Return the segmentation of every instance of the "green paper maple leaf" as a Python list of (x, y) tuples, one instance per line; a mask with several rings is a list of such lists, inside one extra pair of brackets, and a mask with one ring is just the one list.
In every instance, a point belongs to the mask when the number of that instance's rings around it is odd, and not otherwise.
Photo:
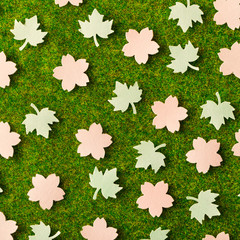
[(216, 95), (218, 100), (218, 103), (208, 100), (206, 104), (202, 105), (201, 108), (203, 109), (202, 114), (200, 118), (206, 118), (210, 117), (211, 118), (210, 123), (214, 125), (217, 130), (219, 130), (222, 125), (225, 124), (225, 118), (227, 119), (231, 118), (231, 119), (235, 120), (235, 115), (234, 117), (233, 111), (236, 110), (232, 107), (230, 102), (221, 102), (221, 99), (219, 94), (217, 91)]
[(150, 235), (150, 239), (141, 239), (144, 240), (164, 240), (168, 238), (167, 234), (168, 234), (170, 230), (162, 230), (160, 226), (159, 228), (154, 231), (151, 231)]

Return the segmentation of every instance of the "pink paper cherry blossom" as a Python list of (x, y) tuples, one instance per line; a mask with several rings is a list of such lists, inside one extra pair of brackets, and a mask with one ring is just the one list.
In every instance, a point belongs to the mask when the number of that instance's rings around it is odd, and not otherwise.
[(196, 167), (199, 173), (207, 173), (210, 168), (210, 166), (216, 167), (220, 166), (222, 161), (223, 161), (222, 157), (217, 153), (220, 148), (220, 143), (217, 142), (217, 140), (211, 140), (207, 143), (203, 138), (199, 137), (198, 138), (193, 140), (193, 144), (194, 150), (189, 151), (186, 155), (187, 157), (187, 161), (191, 163), (196, 163)]
[(232, 151), (234, 152), (234, 156), (240, 156), (240, 128), (239, 131), (235, 133), (235, 137), (238, 142), (238, 143), (233, 146)]
[(18, 226), (17, 226), (15, 221), (10, 220), (6, 220), (6, 219), (5, 215), (1, 212), (0, 213), (0, 239), (3, 240), (13, 240), (13, 236), (12, 238), (11, 234), (15, 233), (18, 228)]
[(79, 152), (81, 157), (87, 156), (91, 154), (94, 159), (100, 160), (100, 158), (104, 158), (105, 154), (105, 150), (104, 149), (112, 144), (111, 136), (107, 134), (103, 134), (103, 130), (101, 124), (98, 124), (94, 123), (90, 126), (89, 130), (85, 130), (85, 129), (78, 130), (78, 132), (76, 135), (77, 140), (81, 143), (78, 148), (78, 154)]
[(159, 182), (155, 185), (155, 186), (149, 182), (145, 182), (141, 187), (141, 191), (143, 194), (143, 196), (139, 197), (137, 201), (138, 207), (138, 208), (145, 209), (149, 209), (149, 212), (153, 218), (154, 217), (156, 216), (158, 217), (162, 214), (163, 208), (169, 208), (173, 206), (172, 202), (174, 201), (172, 197), (168, 194), (167, 195), (168, 188), (168, 184), (163, 181)]
[(1, 51), (0, 56), (0, 87), (5, 88), (5, 87), (10, 85), (10, 79), (9, 75), (10, 75), (14, 74), (17, 71), (16, 64), (10, 61), (7, 61), (6, 56), (3, 51), (2, 53)]
[(217, 25), (222, 25), (226, 23), (232, 30), (236, 30), (235, 29), (240, 27), (240, 0), (217, 0), (214, 2), (214, 6), (217, 11), (219, 11), (215, 14), (214, 19), (215, 22), (216, 20)]
[(29, 200), (32, 201), (39, 201), (40, 206), (43, 210), (48, 209), (49, 211), (53, 205), (53, 201), (59, 201), (63, 199), (65, 194), (65, 192), (60, 188), (58, 186), (60, 182), (60, 178), (54, 174), (49, 175), (46, 179), (43, 175), (36, 174), (36, 177), (32, 177), (32, 181), (34, 188), (32, 189), (28, 192)]
[(14, 132), (10, 132), (10, 125), (6, 122), (7, 123), (0, 122), (0, 152), (1, 156), (7, 159), (10, 157), (13, 157), (14, 151), (13, 146), (15, 146), (21, 141), (20, 139), (20, 135)]
[(56, 67), (53, 71), (54, 72), (53, 76), (57, 79), (62, 81), (62, 87), (64, 90), (71, 91), (75, 88), (75, 85), (82, 86), (86, 86), (89, 81), (88, 75), (84, 72), (88, 69), (89, 63), (87, 63), (85, 59), (80, 59), (76, 61), (75, 60), (71, 55), (67, 54), (67, 55), (62, 57), (62, 66), (60, 66)]
[(75, 6), (80, 6), (78, 5), (84, 1), (82, 0), (55, 0), (55, 4), (57, 4), (61, 7), (62, 7), (68, 4), (68, 2)]
[(210, 235), (206, 235), (204, 239), (202, 240), (230, 240), (229, 234), (224, 234), (226, 233), (222, 232), (218, 234), (216, 238), (214, 236)]
[(98, 218), (94, 221), (93, 226), (89, 226), (89, 225), (83, 227), (83, 231), (82, 229), (81, 234), (85, 239), (92, 240), (112, 240), (116, 239), (118, 235), (117, 233), (117, 229), (111, 227), (107, 227), (107, 224), (104, 218), (100, 219), (101, 218)]
[(128, 42), (123, 48), (122, 51), (123, 51), (125, 56), (130, 57), (136, 56), (134, 57), (138, 64), (144, 63), (145, 65), (148, 60), (148, 55), (153, 55), (157, 53), (158, 53), (158, 49), (160, 46), (154, 41), (152, 41), (153, 35), (153, 31), (148, 28), (144, 28), (146, 29), (142, 29), (140, 33), (139, 33), (135, 30), (130, 29), (126, 34), (126, 38)]
[(187, 111), (186, 109), (182, 107), (178, 107), (178, 99), (175, 97), (169, 96), (165, 101), (165, 103), (159, 101), (155, 102), (153, 106), (152, 107), (152, 111), (157, 115), (154, 119), (152, 124), (156, 126), (156, 129), (161, 129), (165, 127), (171, 132), (174, 133), (175, 131), (179, 131), (180, 127), (180, 121), (184, 120), (188, 115), (187, 116)]

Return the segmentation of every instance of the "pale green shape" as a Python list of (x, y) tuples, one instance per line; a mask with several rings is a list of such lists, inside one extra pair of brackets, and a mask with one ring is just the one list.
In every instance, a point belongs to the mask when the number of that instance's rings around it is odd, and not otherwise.
[(25, 40), (24, 44), (19, 48), (21, 52), (24, 49), (27, 44), (28, 43), (33, 46), (37, 46), (37, 44), (44, 42), (43, 38), (47, 35), (47, 32), (43, 32), (40, 30), (38, 30), (38, 27), (41, 25), (38, 23), (37, 16), (35, 16), (33, 17), (25, 20), (25, 24), (22, 24), (22, 23), (15, 20), (14, 28), (13, 30), (9, 30), (14, 34), (14, 39), (17, 40)]
[(0, 193), (3, 193), (3, 189), (1, 187), (0, 189)]
[(90, 182), (89, 184), (94, 188), (96, 188), (96, 190), (94, 194), (93, 199), (96, 200), (98, 192), (101, 190), (102, 194), (104, 197), (104, 198), (108, 199), (108, 197), (115, 198), (116, 198), (116, 193), (120, 191), (123, 188), (118, 186), (120, 185), (113, 183), (118, 180), (117, 173), (117, 169), (115, 168), (109, 171), (108, 168), (103, 175), (102, 171), (99, 171), (97, 167), (95, 167), (93, 174), (89, 174), (90, 178)]
[(159, 228), (154, 231), (151, 231), (150, 235), (150, 239), (141, 239), (144, 240), (164, 240), (168, 238), (168, 236), (167, 235), (170, 230), (162, 230), (160, 226)]
[(81, 29), (78, 30), (83, 34), (85, 38), (89, 38), (93, 37), (94, 39), (95, 44), (98, 48), (99, 45), (97, 41), (97, 35), (102, 38), (108, 38), (108, 35), (114, 32), (111, 28), (112, 28), (112, 26), (113, 20), (109, 21), (103, 21), (103, 19), (104, 15), (99, 14), (99, 13), (95, 8), (92, 14), (93, 15), (89, 15), (89, 22), (87, 21), (83, 22), (79, 20), (79, 22)]
[(164, 163), (165, 156), (161, 153), (156, 151), (161, 148), (166, 147), (166, 144), (162, 144), (156, 147), (154, 147), (154, 144), (150, 141), (141, 141), (141, 144), (137, 146), (134, 147), (134, 149), (138, 150), (138, 153), (142, 155), (136, 158), (138, 160), (135, 167), (138, 168), (142, 168), (147, 169), (150, 165), (155, 172), (156, 174), (162, 165), (163, 166), (165, 167), (165, 161)]
[(189, 210), (191, 211), (191, 219), (195, 218), (196, 219), (202, 224), (202, 222), (205, 218), (205, 214), (206, 215), (210, 218), (211, 218), (214, 216), (220, 216), (220, 213), (218, 209), (218, 205), (214, 204), (215, 200), (216, 197), (220, 194), (212, 193), (211, 190), (203, 191), (203, 190), (199, 193), (198, 198), (199, 199), (192, 197), (187, 197), (187, 200), (192, 200), (197, 202), (197, 203), (191, 206)]
[(37, 108), (32, 102), (30, 106), (35, 110), (37, 114), (27, 114), (25, 119), (22, 124), (24, 124), (26, 127), (26, 133), (33, 132), (36, 128), (37, 135), (40, 135), (46, 138), (50, 137), (49, 136), (49, 131), (51, 131), (51, 129), (49, 126), (49, 124), (53, 124), (55, 122), (59, 122), (59, 120), (54, 116), (55, 112), (48, 109), (49, 108), (43, 108), (40, 112)]
[(188, 44), (186, 44), (184, 49), (182, 48), (180, 44), (177, 46), (169, 46), (170, 52), (171, 52), (170, 56), (176, 60), (172, 60), (171, 64), (170, 64), (166, 67), (173, 69), (175, 74), (180, 72), (183, 73), (187, 71), (188, 67), (192, 68), (194, 70), (199, 71), (199, 68), (191, 65), (190, 62), (192, 62), (196, 61), (199, 57), (197, 54), (198, 52), (198, 48), (194, 48), (194, 47), (190, 41), (188, 41)]
[(217, 92), (216, 94), (218, 101), (217, 105), (215, 102), (211, 101), (208, 100), (206, 104), (202, 105), (201, 108), (203, 109), (202, 114), (200, 118), (206, 118), (210, 117), (211, 118), (210, 123), (214, 125), (217, 130), (219, 130), (223, 123), (224, 124), (225, 124), (225, 120), (224, 118), (228, 119), (230, 118), (234, 120), (235, 120), (235, 115), (234, 117), (233, 111), (236, 110), (232, 107), (230, 102), (221, 102), (221, 99), (219, 93)]
[(128, 108), (130, 103), (131, 107), (132, 105), (133, 110), (133, 114), (135, 114), (137, 113), (136, 108), (134, 104), (135, 103), (139, 102), (141, 99), (142, 91), (139, 87), (137, 82), (132, 86), (128, 87), (126, 83), (123, 84), (117, 81), (116, 82), (115, 90), (113, 91), (117, 96), (118, 97), (114, 97), (110, 100), (108, 100), (115, 108), (114, 107), (114, 111), (119, 111), (125, 112)]
[(195, 5), (190, 5), (190, 0), (187, 0), (187, 5), (186, 7), (183, 3), (177, 2), (176, 1), (176, 5), (170, 7), (171, 11), (169, 18), (174, 20), (179, 19), (178, 24), (182, 29), (184, 33), (190, 28), (188, 27), (192, 27), (192, 22), (198, 22), (203, 23), (202, 16), (204, 14), (201, 10), (199, 6), (200, 5), (193, 4)]
[(50, 240), (54, 239), (62, 233), (58, 231), (55, 235), (50, 237), (51, 233), (51, 229), (49, 225), (46, 225), (42, 222), (41, 221), (39, 225), (31, 225), (32, 231), (33, 231), (35, 235), (33, 236), (29, 236), (29, 240)]

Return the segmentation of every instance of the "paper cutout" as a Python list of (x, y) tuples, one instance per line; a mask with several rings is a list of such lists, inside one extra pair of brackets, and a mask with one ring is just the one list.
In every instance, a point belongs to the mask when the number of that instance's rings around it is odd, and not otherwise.
[(49, 225), (45, 225), (41, 220), (39, 225), (31, 225), (32, 231), (34, 232), (35, 236), (29, 236), (29, 240), (52, 240), (59, 236), (62, 233), (58, 231), (56, 234), (50, 237), (51, 233), (51, 229)]
[(153, 112), (157, 115), (153, 120), (153, 124), (156, 128), (157, 129), (161, 129), (165, 127), (171, 132), (173, 133), (180, 130), (180, 121), (182, 121), (187, 118), (187, 109), (186, 109), (182, 107), (178, 107), (178, 101), (177, 97), (175, 97), (169, 96), (165, 101), (165, 103), (158, 101), (154, 102), (154, 105), (151, 107)]
[(170, 6), (171, 12), (169, 18), (174, 20), (179, 19), (178, 24), (182, 29), (184, 33), (190, 28), (188, 27), (192, 27), (192, 22), (198, 22), (203, 23), (202, 16), (204, 14), (201, 10), (199, 6), (200, 5), (193, 4), (195, 5), (190, 5), (190, 0), (187, 0), (187, 5), (186, 7), (183, 3), (177, 2), (175, 3), (177, 4), (171, 7)]
[(15, 146), (19, 144), (21, 140), (19, 134), (15, 132), (10, 132), (10, 126), (8, 123), (0, 122), (0, 155), (5, 158), (8, 159), (9, 157), (13, 157), (14, 151), (13, 146)]
[(112, 227), (107, 227), (107, 223), (105, 219), (103, 218), (98, 218), (94, 221), (93, 226), (88, 225), (83, 227), (83, 231), (82, 229), (81, 234), (85, 239), (92, 240), (112, 240), (116, 239), (118, 235), (117, 233), (117, 229), (116, 229)]
[(49, 127), (49, 124), (53, 124), (55, 122), (59, 122), (59, 120), (53, 115), (57, 112), (52, 111), (47, 108), (43, 108), (40, 112), (38, 109), (32, 102), (30, 106), (35, 110), (37, 114), (28, 114), (26, 115), (26, 119), (21, 123), (24, 124), (26, 128), (26, 133), (33, 132), (36, 128), (37, 135), (40, 135), (46, 138), (50, 137), (49, 136), (49, 131), (53, 130)]
[(200, 57), (197, 55), (199, 48), (194, 48), (194, 47), (190, 41), (188, 41), (188, 44), (186, 44), (184, 49), (182, 48), (180, 44), (177, 46), (169, 46), (170, 52), (171, 52), (170, 57), (174, 58), (171, 63), (166, 67), (173, 69), (174, 71), (174, 73), (184, 73), (187, 71), (188, 67), (194, 70), (199, 71), (199, 68), (192, 65), (189, 63), (195, 61)]
[(37, 16), (35, 16), (33, 17), (25, 20), (25, 24), (22, 24), (22, 23), (15, 20), (14, 29), (10, 30), (14, 35), (14, 39), (17, 40), (25, 40), (24, 44), (18, 49), (21, 51), (25, 48), (28, 43), (33, 46), (37, 46), (39, 44), (44, 42), (43, 38), (47, 35), (47, 32), (43, 32), (40, 30), (38, 30), (40, 24), (38, 23)]
[(113, 20), (109, 21), (103, 21), (103, 19), (104, 15), (99, 14), (99, 13), (95, 8), (92, 14), (93, 15), (89, 15), (89, 22), (87, 21), (83, 22), (79, 20), (79, 22), (81, 29), (78, 30), (84, 35), (84, 38), (91, 38), (93, 37), (96, 47), (100, 46), (99, 45), (99, 43), (97, 41), (97, 35), (102, 38), (108, 38), (108, 35), (114, 32), (111, 28), (112, 28), (112, 26)]
[(118, 180), (117, 173), (117, 169), (115, 168), (111, 170), (106, 169), (105, 173), (103, 174), (101, 170), (100, 172), (96, 166), (93, 173), (94, 174), (89, 174), (90, 179), (90, 183), (89, 183), (91, 187), (96, 188), (93, 198), (95, 201), (97, 198), (98, 192), (101, 190), (103, 197), (107, 199), (110, 197), (112, 198), (116, 198), (116, 193), (117, 193), (123, 188), (118, 186), (120, 185), (115, 183), (114, 182)]
[(159, 228), (154, 231), (151, 231), (150, 235), (150, 239), (141, 239), (144, 240), (164, 240), (168, 238), (168, 236), (167, 235), (170, 230), (162, 230), (160, 226)]
[(6, 56), (4, 52), (1, 52), (0, 55), (0, 86), (1, 88), (5, 88), (5, 87), (10, 85), (10, 79), (9, 75), (13, 75), (17, 70), (16, 65), (14, 62), (8, 61), (7, 60)]
[(223, 61), (222, 65), (220, 67), (220, 72), (222, 72), (224, 76), (233, 74), (237, 77), (240, 78), (240, 63), (239, 65), (240, 59), (240, 44), (237, 42), (236, 42), (232, 45), (231, 50), (226, 48), (220, 49), (220, 51), (218, 54), (219, 58)]
[(235, 153), (232, 155), (236, 156), (240, 156), (240, 128), (239, 131), (235, 133), (235, 137), (238, 142), (238, 143), (233, 146), (232, 151)]
[(68, 4), (69, 3), (70, 3), (75, 6), (79, 6), (80, 3), (83, 3), (83, 0), (55, 0), (55, 4), (59, 5), (59, 7), (62, 7)]
[(218, 101), (217, 105), (215, 102), (208, 100), (206, 104), (202, 105), (201, 108), (203, 109), (202, 114), (200, 118), (206, 118), (210, 117), (211, 118), (210, 123), (214, 125), (217, 130), (219, 130), (223, 123), (224, 125), (225, 123), (225, 122), (224, 118), (228, 119), (230, 118), (234, 120), (235, 120), (235, 118), (233, 112), (235, 109), (232, 107), (230, 102), (221, 102), (221, 99), (219, 93), (217, 92), (216, 94)]
[(160, 47), (156, 42), (152, 40), (153, 38), (153, 30), (149, 30), (149, 28), (143, 28), (139, 34), (136, 30), (130, 29), (126, 34), (126, 38), (128, 42), (129, 43), (125, 44), (122, 50), (124, 52), (124, 56), (130, 57), (134, 56), (137, 63), (139, 64), (143, 63), (145, 65), (148, 60), (149, 55), (153, 55), (158, 53), (158, 48), (161, 48)]
[(117, 96), (118, 97), (114, 97), (110, 100), (108, 100), (115, 108), (114, 107), (114, 111), (119, 111), (125, 112), (128, 108), (130, 103), (133, 109), (133, 114), (136, 114), (137, 112), (134, 103), (138, 103), (141, 99), (142, 91), (139, 87), (137, 82), (132, 86), (128, 87), (126, 83), (122, 84), (120, 82), (116, 81), (116, 83), (115, 90), (113, 91)]
[(221, 162), (223, 161), (222, 157), (217, 153), (219, 151), (220, 147), (220, 143), (217, 142), (217, 140), (211, 140), (207, 143), (203, 138), (199, 137), (198, 138), (193, 140), (193, 144), (194, 150), (189, 151), (186, 155), (187, 157), (187, 161), (191, 163), (196, 163), (196, 167), (199, 173), (204, 173), (204, 174), (208, 172), (210, 168), (210, 166), (216, 167), (221, 166)]
[(34, 202), (39, 201), (40, 206), (43, 210), (48, 209), (49, 211), (52, 207), (54, 201), (59, 201), (63, 199), (64, 199), (65, 192), (60, 188), (58, 186), (60, 182), (60, 177), (53, 174), (49, 175), (46, 179), (43, 175), (36, 174), (36, 176), (32, 178), (32, 181), (34, 188), (32, 189), (28, 192), (29, 200)]
[(85, 59), (80, 59), (76, 61), (75, 60), (71, 55), (67, 54), (67, 55), (62, 57), (62, 66), (60, 66), (56, 67), (53, 71), (54, 72), (53, 77), (54, 77), (59, 80), (62, 80), (62, 88), (70, 92), (71, 91), (75, 88), (75, 85), (82, 86), (86, 86), (89, 81), (88, 75), (84, 73), (88, 68), (89, 64), (90, 63), (87, 63)]
[(202, 240), (230, 240), (229, 234), (225, 234), (225, 232), (222, 232), (218, 234), (216, 238), (214, 236), (210, 235), (206, 235), (204, 239)]
[(11, 235), (16, 232), (16, 231), (18, 228), (18, 226), (17, 226), (15, 221), (10, 220), (6, 220), (6, 219), (5, 215), (1, 212), (0, 213), (0, 239), (3, 240), (11, 240), (13, 239)]
[(187, 196), (187, 200), (192, 200), (197, 202), (197, 203), (191, 206), (189, 210), (191, 211), (191, 219), (195, 218), (196, 219), (202, 224), (202, 221), (205, 220), (205, 215), (207, 215), (210, 219), (214, 216), (220, 216), (220, 213), (218, 209), (218, 205), (214, 204), (213, 202), (217, 201), (214, 199), (219, 196), (219, 194), (213, 193), (212, 194), (211, 190), (203, 191), (203, 190), (199, 193), (198, 198), (199, 199), (192, 197)]
[(213, 3), (215, 8), (218, 12), (214, 15), (214, 22), (215, 20), (217, 25), (222, 25), (226, 23), (230, 29), (231, 28), (233, 30), (240, 27), (240, 0), (217, 0)]
[(105, 152), (104, 148), (109, 147), (112, 143), (111, 136), (107, 134), (103, 134), (103, 130), (101, 124), (98, 124), (94, 123), (90, 126), (89, 130), (81, 129), (77, 131), (79, 132), (75, 135), (77, 139), (81, 143), (78, 148), (77, 152), (80, 153), (80, 156), (83, 157), (90, 155), (97, 160), (99, 160), (105, 156)]
[(150, 165), (156, 174), (162, 165), (163, 166), (165, 167), (165, 161), (164, 163), (165, 156), (161, 153), (156, 151), (161, 148), (166, 147), (166, 144), (162, 144), (156, 147), (154, 147), (154, 145), (151, 141), (145, 142), (147, 141), (141, 141), (141, 144), (137, 146), (134, 147), (134, 149), (138, 150), (138, 153), (141, 154), (140, 156), (136, 158), (138, 160), (136, 166), (134, 167), (138, 168), (142, 168), (147, 169)]
[(157, 216), (158, 217), (162, 214), (163, 208), (169, 208), (173, 206), (172, 202), (174, 201), (172, 197), (168, 194), (167, 195), (168, 189), (168, 184), (163, 181), (159, 182), (155, 185), (155, 186), (149, 182), (145, 182), (142, 186), (141, 184), (141, 191), (143, 195), (137, 199), (138, 208), (143, 209), (149, 209), (149, 214), (153, 217)]

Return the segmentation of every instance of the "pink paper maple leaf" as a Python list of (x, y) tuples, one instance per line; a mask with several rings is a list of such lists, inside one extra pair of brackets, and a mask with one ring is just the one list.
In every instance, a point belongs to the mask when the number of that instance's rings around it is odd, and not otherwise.
[(89, 226), (89, 225), (83, 227), (83, 231), (82, 229), (81, 234), (85, 239), (92, 240), (112, 240), (116, 239), (118, 235), (117, 233), (117, 229), (111, 227), (107, 227), (107, 224), (104, 218), (100, 219), (101, 218), (98, 218), (94, 221), (93, 226)]
[(202, 240), (230, 240), (229, 234), (224, 234), (226, 233), (222, 232), (218, 234), (216, 238), (211, 235), (206, 235), (204, 239)]
[(80, 6), (78, 5), (84, 1), (82, 0), (55, 0), (55, 4), (57, 4), (61, 7), (66, 6), (69, 1), (72, 5), (76, 6)]
[(168, 188), (168, 184), (163, 181), (159, 182), (155, 185), (155, 186), (149, 182), (145, 182), (141, 187), (141, 191), (143, 194), (143, 196), (139, 197), (137, 201), (138, 207), (138, 208), (145, 209), (149, 209), (149, 212), (153, 218), (154, 217), (156, 216), (158, 217), (162, 214), (163, 208), (169, 208), (174, 205), (171, 203), (174, 201), (172, 197), (168, 194), (167, 195)]
[(165, 103), (159, 101), (155, 102), (153, 106), (152, 107), (152, 111), (157, 115), (154, 119), (152, 124), (156, 126), (156, 129), (161, 129), (165, 127), (171, 132), (174, 133), (175, 131), (179, 131), (180, 127), (180, 121), (184, 120), (188, 115), (187, 116), (187, 111), (186, 109), (182, 107), (178, 107), (178, 99), (175, 97), (169, 96), (165, 101)]
[(86, 86), (89, 81), (88, 75), (84, 72), (88, 69), (89, 63), (87, 63), (85, 59), (80, 59), (76, 61), (75, 60), (71, 55), (67, 54), (67, 55), (62, 57), (62, 66), (60, 66), (56, 67), (53, 71), (54, 72), (53, 76), (57, 79), (62, 81), (62, 88), (65, 90), (70, 91), (74, 89), (75, 85), (82, 86)]
[(16, 222), (11, 220), (6, 220), (6, 219), (5, 215), (1, 212), (0, 213), (0, 239), (3, 240), (13, 240), (13, 236), (12, 238), (11, 234), (15, 233), (18, 227), (16, 224)]
[(5, 88), (5, 87), (10, 85), (10, 79), (9, 75), (10, 75), (14, 74), (17, 71), (16, 64), (10, 61), (7, 61), (6, 56), (3, 51), (2, 53), (1, 51), (0, 56), (0, 87)]
[(1, 156), (7, 159), (10, 157), (13, 157), (14, 151), (13, 146), (15, 146), (21, 141), (20, 139), (20, 135), (14, 132), (10, 132), (10, 125), (6, 122), (7, 123), (0, 122), (0, 152)]
[(240, 156), (240, 128), (239, 131), (235, 133), (235, 137), (238, 142), (238, 143), (233, 146), (232, 151), (234, 152), (234, 156)]
[(222, 25), (226, 23), (227, 23), (228, 26), (233, 30), (240, 27), (240, 0), (217, 0), (214, 2), (214, 6), (217, 11), (219, 11), (215, 14), (214, 19), (215, 22), (216, 20), (217, 25)]
[(157, 53), (158, 53), (158, 49), (160, 46), (154, 41), (152, 41), (153, 35), (153, 31), (148, 28), (142, 29), (140, 33), (139, 34), (136, 30), (130, 29), (126, 34), (126, 38), (128, 42), (123, 48), (122, 51), (123, 51), (125, 56), (130, 57), (136, 56), (134, 57), (138, 64), (144, 63), (145, 65), (148, 60), (148, 55), (153, 55)]
[(233, 74), (237, 77), (240, 78), (240, 44), (237, 42), (232, 45), (231, 50), (230, 50), (226, 48), (220, 49), (220, 53), (218, 53), (219, 58), (223, 61), (223, 63), (220, 68), (220, 72), (224, 73), (222, 74), (224, 75), (228, 75)]
[(203, 138), (199, 137), (198, 138), (193, 140), (193, 144), (194, 150), (189, 151), (186, 155), (187, 157), (187, 161), (191, 163), (196, 163), (196, 167), (199, 173), (207, 173), (210, 168), (210, 166), (216, 167), (220, 166), (222, 161), (223, 161), (222, 157), (217, 153), (220, 148), (220, 143), (217, 142), (217, 140), (211, 140), (207, 143)]
[(89, 131), (84, 129), (78, 130), (78, 132), (76, 135), (77, 140), (81, 143), (78, 148), (78, 154), (79, 152), (81, 157), (87, 156), (91, 154), (94, 159), (100, 160), (100, 158), (104, 158), (105, 154), (105, 152), (104, 148), (110, 146), (112, 143), (111, 136), (107, 134), (103, 134), (103, 130), (101, 124), (98, 124), (94, 123), (90, 126)]
[(29, 200), (32, 201), (39, 201), (40, 206), (43, 210), (48, 209), (49, 211), (53, 205), (53, 201), (59, 201), (63, 199), (65, 194), (65, 192), (60, 188), (58, 186), (60, 182), (60, 178), (54, 174), (49, 175), (46, 179), (44, 176), (37, 174), (35, 175), (37, 176), (32, 178), (32, 181), (34, 188), (32, 189), (28, 192)]

